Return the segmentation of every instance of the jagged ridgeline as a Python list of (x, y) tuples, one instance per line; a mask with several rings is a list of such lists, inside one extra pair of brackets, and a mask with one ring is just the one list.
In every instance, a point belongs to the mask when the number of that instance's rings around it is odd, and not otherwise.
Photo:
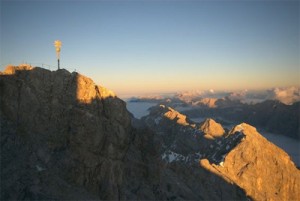
[(130, 142), (132, 134), (130, 123), (130, 116), (126, 108), (126, 104), (112, 92), (96, 84), (90, 79), (75, 72), (71, 73), (63, 69), (52, 72), (38, 67), (22, 66), (15, 67), (9, 66), (1, 75), (1, 141), (2, 145), (1, 149), (1, 199), (35, 199), (80, 200), (105, 198), (118, 199), (120, 195), (124, 172), (124, 158)]
[(268, 141), (258, 133), (254, 127), (244, 123), (239, 125), (228, 131), (212, 119), (208, 119), (200, 124), (193, 123), (184, 115), (164, 105), (153, 107), (149, 115), (139, 120), (134, 120), (126, 108), (126, 103), (109, 90), (96, 84), (90, 79), (75, 72), (71, 73), (63, 69), (51, 71), (36, 67), (23, 65), (19, 66), (8, 66), (4, 72), (0, 72), (1, 172), (1, 200), (250, 200), (299, 200), (300, 172), (285, 152)]

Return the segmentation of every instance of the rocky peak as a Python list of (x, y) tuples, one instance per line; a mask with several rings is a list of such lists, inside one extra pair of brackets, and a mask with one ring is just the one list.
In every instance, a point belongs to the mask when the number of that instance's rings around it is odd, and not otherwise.
[(195, 102), (195, 105), (202, 106), (202, 105), (207, 107), (210, 108), (215, 108), (217, 107), (216, 103), (218, 99), (216, 98), (203, 98), (200, 100)]
[(218, 175), (219, 175), (229, 182), (236, 184), (246, 191), (248, 196), (255, 200), (297, 200), (299, 197), (299, 190), (295, 190), (300, 188), (300, 171), (296, 168), (294, 163), (291, 160), (287, 153), (267, 140), (257, 132), (256, 128), (244, 123), (236, 126), (229, 132), (229, 136), (243, 134), (244, 136), (237, 146), (234, 146), (226, 155), (223, 162), (219, 164), (212, 164), (206, 159), (200, 160), (201, 166)]
[(193, 163), (202, 157), (206, 157), (213, 163), (218, 164), (223, 160), (225, 156), (233, 147), (237, 145), (244, 136), (241, 134), (226, 136), (221, 124), (217, 123), (212, 119), (207, 119), (206, 121), (199, 125), (189, 121), (187, 117), (179, 112), (169, 107), (162, 105), (151, 108), (150, 114), (142, 119), (145, 123), (147, 125), (157, 132), (162, 139), (160, 140), (164, 148), (161, 150), (162, 158), (169, 158), (166, 156), (171, 155), (171, 158), (178, 158), (179, 160), (183, 159), (187, 162)]
[[(13, 129), (2, 128), (1, 138), (1, 153), (6, 155), (7, 163), (2, 163), (2, 174), (14, 175), (10, 182), (3, 182), (3, 187), (6, 199), (22, 199), (18, 195), (10, 192), (28, 192), (32, 197), (24, 197), (28, 199), (44, 199), (53, 194), (49, 191), (56, 191), (57, 186), (73, 185), (84, 187), (88, 193), (95, 195), (102, 199), (117, 199), (121, 192), (123, 159), (130, 143), (131, 135), (131, 120), (124, 101), (120, 100), (113, 92), (95, 84), (91, 79), (76, 72), (71, 73), (64, 69), (52, 71), (37, 67), (23, 66), (9, 66), (0, 76), (0, 89), (1, 117), (15, 128), (14, 132), (8, 131)], [(40, 184), (38, 189), (30, 190), (29, 186), (33, 184), (23, 179), (25, 174), (32, 181), (48, 181), (53, 183), (54, 179), (60, 182), (54, 185), (46, 186)], [(51, 197), (51, 199), (76, 199), (73, 193)], [(35, 173), (41, 171), (47, 173), (47, 176)], [(17, 166), (13, 164), (14, 159), (19, 162)], [(22, 144), (12, 143), (17, 140)], [(18, 146), (24, 150), (19, 152)], [(23, 185), (16, 185), (20, 181)], [(14, 171), (13, 168), (21, 168)]]
[[(245, 191), (247, 196), (251, 199), (256, 200), (296, 200), (299, 196), (300, 183), (300, 172), (287, 154), (281, 149), (270, 142), (258, 133), (255, 127), (242, 123), (232, 128), (227, 134), (221, 126), (212, 119), (208, 119), (199, 125), (199, 131), (197, 127), (185, 126), (171, 120), (180, 115), (173, 111), (168, 109), (173, 118), (166, 118), (166, 122), (161, 120), (157, 126), (152, 128), (158, 133), (158, 136), (162, 136), (163, 148), (161, 154), (161, 159), (171, 166), (176, 164), (177, 167), (183, 164), (190, 166), (195, 162), (212, 173), (219, 176), (229, 183), (236, 185)], [(148, 123), (156, 119), (149, 116), (144, 118)], [(194, 173), (199, 170), (193, 169)], [(189, 147), (192, 149), (185, 149)]]
[(164, 117), (165, 117), (171, 120), (176, 120), (177, 123), (181, 125), (189, 125), (189, 123), (187, 121), (187, 117), (184, 115), (169, 107), (168, 106), (168, 110), (164, 113)]
[(209, 118), (202, 123), (201, 122), (200, 129), (203, 133), (204, 132), (207, 138), (215, 138), (220, 137), (224, 135), (225, 131), (222, 126), (222, 125), (214, 121), (213, 119)]
[(182, 114), (170, 107), (168, 107), (164, 105), (158, 105), (160, 106), (155, 106), (150, 109), (150, 115), (148, 115), (154, 118), (157, 118), (157, 120), (161, 118), (165, 118), (174, 122), (177, 124), (181, 125), (186, 126), (190, 125), (191, 123), (186, 116)]
[(229, 133), (225, 133), (221, 125), (210, 119), (199, 125), (194, 124), (184, 115), (169, 107), (163, 105), (152, 108), (149, 115), (140, 119), (144, 128), (140, 130), (132, 128), (130, 123), (131, 119), (124, 102), (117, 97), (113, 92), (95, 84), (91, 79), (75, 72), (71, 73), (63, 69), (51, 71), (36, 67), (24, 66), (9, 66), (0, 76), (1, 184), (1, 200), (106, 200), (249, 200), (295, 200), (299, 199), (300, 180), (299, 172), (287, 154), (260, 135), (255, 128), (245, 123), (235, 126)]

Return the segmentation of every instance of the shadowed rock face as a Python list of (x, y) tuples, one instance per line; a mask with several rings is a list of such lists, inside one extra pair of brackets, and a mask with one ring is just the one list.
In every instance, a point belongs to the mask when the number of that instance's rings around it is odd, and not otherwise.
[[(38, 67), (22, 66), (16, 67), (10, 66), (4, 72), (0, 72), (1, 172), (1, 200), (169, 200), (246, 200), (250, 198), (256, 200), (290, 200), (299, 197), (299, 172), (291, 161), (286, 153), (259, 135), (253, 127), (242, 123), (227, 134), (220, 124), (211, 119), (206, 120), (203, 124), (195, 124), (184, 115), (166, 106), (153, 107), (149, 115), (132, 123), (124, 102), (118, 98), (113, 92), (95, 84), (92, 80), (75, 72), (71, 73), (63, 69), (52, 72)], [(131, 123), (140, 127), (132, 128)]]
[[(44, 69), (25, 66), (10, 67), (2, 73), (0, 77), (1, 127), (1, 200), (96, 200), (100, 199), (125, 200), (176, 200), (180, 199), (195, 200), (246, 199), (242, 190), (236, 186), (229, 184), (223, 179), (196, 165), (192, 166), (184, 164), (180, 165), (165, 163), (161, 158), (160, 150), (163, 150), (161, 139), (156, 133), (147, 128), (135, 129), (131, 128), (131, 119), (124, 102), (116, 97), (114, 93), (100, 86), (95, 85), (92, 80), (77, 73), (70, 73), (63, 69), (52, 72)], [(187, 125), (191, 126), (188, 119), (176, 111), (168, 110), (164, 116), (180, 126)], [(186, 144), (182, 151), (186, 152), (192, 149)], [(218, 186), (218, 190), (214, 190), (213, 186)]]
[[(46, 198), (51, 195), (58, 195), (49, 199), (78, 199), (72, 192), (63, 194), (56, 193), (57, 185), (50, 177), (55, 176), (56, 180), (61, 181), (61, 185), (71, 184), (75, 186), (83, 186), (89, 191), (90, 197), (94, 195), (103, 199), (118, 199), (123, 176), (123, 162), (131, 137), (130, 117), (124, 102), (116, 97), (112, 92), (94, 84), (92, 80), (75, 72), (71, 73), (65, 70), (51, 71), (40, 68), (22, 67), (10, 67), (2, 73), (0, 78), (1, 102), (1, 122), (7, 122), (0, 126), (8, 128), (8, 132), (1, 132), (2, 154), (2, 185), (1, 197), (5, 199), (23, 199)], [(11, 169), (13, 161), (17, 162), (19, 167), (25, 167), (20, 171)], [(44, 179), (49, 183), (49, 190), (39, 188)], [(28, 184), (25, 177), (30, 178), (34, 184)], [(40, 186), (31, 190), (30, 185)], [(12, 133), (9, 132), (9, 124), (14, 124), (11, 127)], [(7, 174), (15, 176), (7, 178)], [(26, 150), (18, 151), (19, 147)], [(9, 183), (5, 178), (10, 179)], [(51, 194), (52, 189), (55, 193)]]
[[(212, 174), (199, 166), (199, 159), (206, 157), (213, 163), (219, 164), (225, 154), (230, 151), (224, 147), (225, 142), (231, 148), (241, 139), (236, 139), (235, 135), (228, 136), (228, 138), (222, 137), (217, 141), (210, 138), (204, 137), (205, 133), (201, 131), (200, 126), (191, 121), (183, 115), (171, 108), (162, 105), (151, 108), (149, 115), (141, 119), (144, 124), (145, 124), (154, 132), (153, 136), (154, 142), (162, 144), (155, 149), (157, 153), (156, 157), (161, 159), (160, 163), (161, 168), (160, 173), (162, 179), (159, 185), (160, 193), (169, 199), (208, 200), (246, 200), (248, 199), (242, 189), (223, 180), (218, 175)], [(213, 123), (205, 127), (209, 130), (213, 130), (217, 123)]]
[[(237, 186), (229, 183), (221, 177), (199, 166), (198, 160), (192, 161), (192, 157), (188, 159), (187, 155), (182, 154), (187, 150), (182, 150), (175, 147), (172, 148), (165, 143), (181, 138), (180, 134), (176, 135), (176, 131), (164, 133), (160, 132), (155, 132), (149, 129), (137, 131), (129, 150), (126, 159), (126, 164), (125, 173), (126, 171), (125, 187), (126, 191), (125, 195), (127, 200), (248, 200), (243, 190)], [(169, 135), (175, 135), (173, 139), (164, 140), (161, 135)], [(184, 143), (190, 142), (188, 138)], [(173, 124), (177, 121), (170, 120)], [(187, 153), (193, 153), (191, 150)], [(183, 126), (179, 124), (179, 127)]]
[[(287, 154), (282, 150), (267, 140), (257, 132), (255, 128), (249, 125), (244, 123), (237, 126), (227, 133), (223, 130), (222, 126), (211, 119), (207, 119), (203, 124), (193, 124), (193, 121), (186, 124), (180, 124), (173, 119), (165, 115), (167, 107), (159, 107), (152, 108), (149, 115), (143, 118), (143, 121), (151, 127), (156, 133), (163, 145), (159, 151), (163, 160), (167, 165), (166, 172), (174, 170), (179, 178), (181, 174), (177, 169), (184, 169), (188, 167), (192, 169), (194, 173), (203, 170), (198, 166), (194, 166), (194, 163), (198, 163), (202, 167), (214, 174), (219, 176), (229, 183), (237, 185), (244, 190), (247, 196), (254, 200), (298, 200), (300, 191), (300, 172)], [(217, 137), (207, 138), (207, 133), (223, 134)], [(233, 193), (231, 199), (242, 199), (241, 195)], [(204, 182), (201, 177), (197, 180)], [(210, 185), (206, 185), (206, 189), (210, 187)], [(173, 108), (168, 110), (174, 112)], [(218, 186), (219, 181), (214, 185)], [(190, 183), (193, 178), (189, 178)], [(215, 181), (210, 181), (211, 185)]]

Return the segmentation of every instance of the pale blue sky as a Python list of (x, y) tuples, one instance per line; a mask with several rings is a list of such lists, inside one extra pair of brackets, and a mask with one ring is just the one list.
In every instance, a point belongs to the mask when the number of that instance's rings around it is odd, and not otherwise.
[(111, 89), (121, 96), (127, 94), (141, 94), (157, 92), (170, 92), (186, 90), (207, 89), (223, 90), (250, 89), (260, 89), (281, 86), (299, 85), (300, 74), (299, 59), (299, 1), (167, 1), (155, 1), (151, 0), (135, 1), (54, 1), (11, 1), (1, 0), (1, 70), (9, 63), (16, 65), (23, 62), (56, 65), (56, 57), (53, 42), (58, 39), (62, 41), (61, 60), (61, 66), (70, 69), (74, 69), (90, 77), (97, 83)]

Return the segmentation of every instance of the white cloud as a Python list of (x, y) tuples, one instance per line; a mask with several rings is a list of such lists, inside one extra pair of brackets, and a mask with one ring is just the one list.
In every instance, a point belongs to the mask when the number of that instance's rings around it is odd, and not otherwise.
[(280, 101), (285, 104), (290, 105), (294, 103), (295, 102), (300, 101), (300, 88), (298, 87), (294, 87), (295, 86), (291, 87), (281, 88), (276, 88), (271, 92), (273, 92), (273, 96), (272, 98)]

